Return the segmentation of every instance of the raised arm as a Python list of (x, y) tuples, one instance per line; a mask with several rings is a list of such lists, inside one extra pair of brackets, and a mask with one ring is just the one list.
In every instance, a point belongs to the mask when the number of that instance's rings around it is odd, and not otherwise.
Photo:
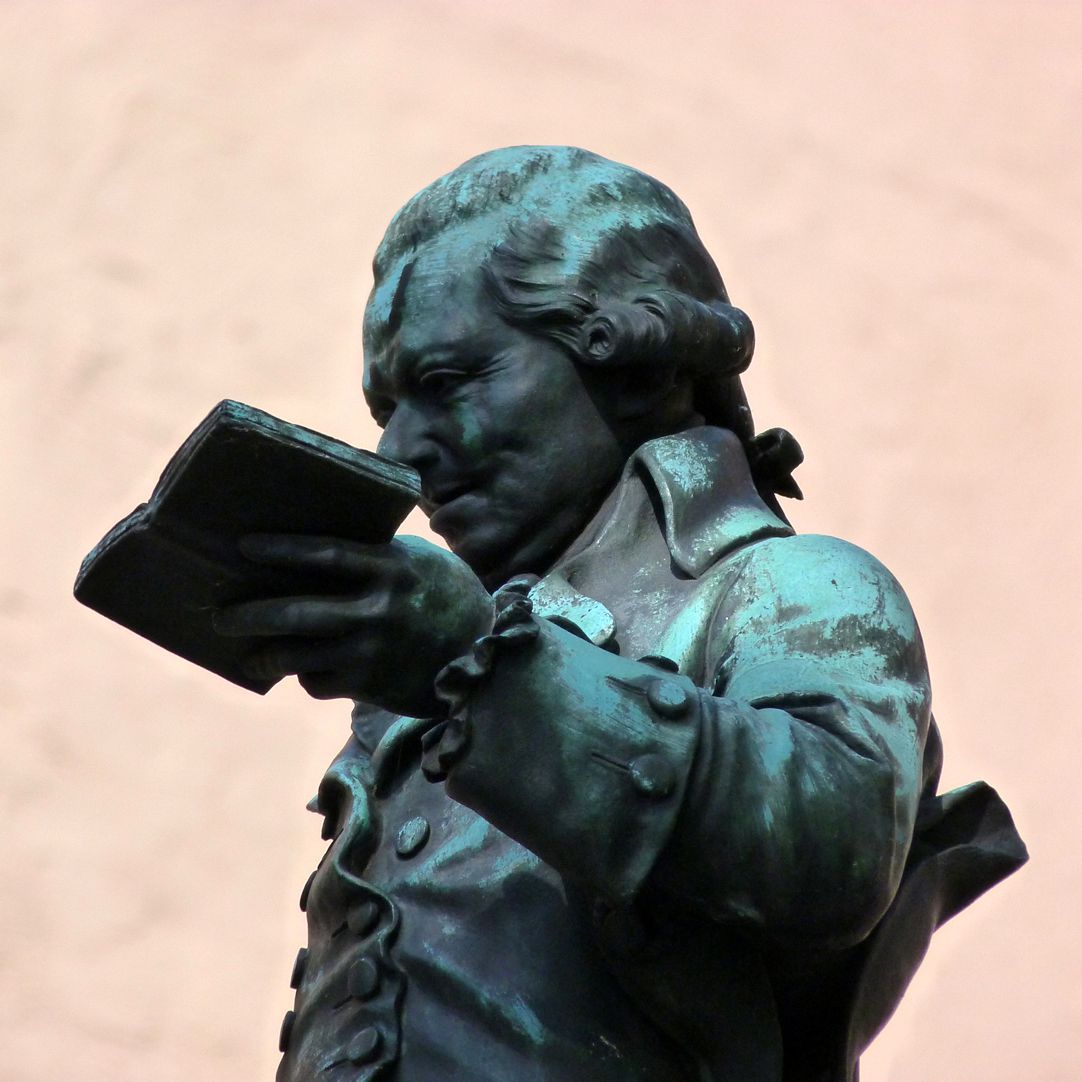
[(769, 540), (740, 553), (715, 572), (730, 577), (709, 630), (710, 687), (644, 663), (620, 658), (545, 620), (529, 617), (521, 603), (503, 614), (496, 633), (442, 681), (454, 715), (428, 756), (429, 771), (447, 776), (448, 791), (563, 872), (586, 883), (614, 904), (632, 900), (648, 880), (667, 896), (711, 918), (753, 926), (769, 936), (839, 946), (859, 940), (878, 921), (896, 889), (912, 834), (929, 713), (928, 678), (919, 633), (904, 594), (889, 573), (865, 552), (832, 538), (804, 537)]

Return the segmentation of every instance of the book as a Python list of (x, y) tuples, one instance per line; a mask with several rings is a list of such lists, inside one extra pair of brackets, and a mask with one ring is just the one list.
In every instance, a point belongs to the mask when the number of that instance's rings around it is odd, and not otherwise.
[(227, 399), (215, 407), (172, 456), (148, 500), (110, 529), (83, 561), (74, 587), (75, 599), (166, 649), (260, 695), (277, 681), (253, 678), (244, 672), (243, 660), (258, 645), (253, 639), (218, 636), (211, 625), (214, 611), (232, 603), (257, 598), (343, 592), (342, 579), (314, 572), (295, 572), (261, 565), (243, 557), (237, 541), (249, 533), (307, 534), (367, 542), (388, 542), (421, 496), (418, 475), (409, 467), (277, 418), (251, 406)]

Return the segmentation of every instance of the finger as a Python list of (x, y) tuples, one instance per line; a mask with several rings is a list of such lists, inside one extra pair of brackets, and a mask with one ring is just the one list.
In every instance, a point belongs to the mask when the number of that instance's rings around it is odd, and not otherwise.
[(332, 674), (344, 679), (348, 671), (366, 667), (365, 659), (355, 640), (351, 641), (337, 639), (322, 643), (309, 640), (285, 640), (253, 652), (244, 661), (243, 666), (247, 674), (257, 679), (277, 679), (283, 676), (315, 673)]
[(239, 539), (238, 546), (243, 555), (254, 562), (283, 568), (302, 569), (348, 577), (354, 580), (372, 575), (389, 555), (387, 545), (355, 542), (333, 537), (279, 534), (248, 534)]
[(353, 690), (351, 684), (340, 672), (303, 672), (298, 674), (297, 679), (303, 690), (313, 698), (324, 700), (336, 698), (353, 698)]
[(319, 636), (336, 636), (359, 630), (359, 625), (371, 615), (374, 602), (370, 598), (303, 596), (297, 597), (263, 599), (235, 604), (213, 613), (212, 624), (218, 634), (229, 637), (296, 635)]

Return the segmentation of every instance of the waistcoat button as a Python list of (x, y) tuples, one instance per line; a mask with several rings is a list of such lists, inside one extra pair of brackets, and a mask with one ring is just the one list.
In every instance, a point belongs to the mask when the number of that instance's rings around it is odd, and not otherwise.
[(378, 967), (373, 959), (365, 957), (360, 959), (353, 964), (349, 971), (347, 981), (347, 990), (350, 996), (357, 999), (366, 999), (374, 995), (379, 986), (380, 978)]
[(370, 898), (365, 898), (353, 905), (348, 912), (346, 923), (351, 933), (358, 936), (367, 935), (376, 925), (379, 914), (379, 908), (376, 902)]
[(381, 1033), (374, 1027), (369, 1026), (361, 1030), (350, 1043), (346, 1054), (349, 1061), (355, 1065), (366, 1063), (375, 1057), (381, 1045)]
[(427, 842), (430, 832), (430, 825), (425, 818), (418, 816), (409, 820), (401, 827), (396, 839), (395, 848), (398, 855), (403, 858), (411, 857), (421, 850)]
[(294, 989), (298, 989), (302, 981), (307, 964), (309, 953), (309, 949), (303, 947), (298, 950), (292, 970), (290, 981), (290, 987)]
[(285, 1053), (288, 1049), (291, 1035), (296, 1016), (294, 1010), (288, 1010), (284, 1016), (281, 1025), (279, 1037), (279, 1051)]

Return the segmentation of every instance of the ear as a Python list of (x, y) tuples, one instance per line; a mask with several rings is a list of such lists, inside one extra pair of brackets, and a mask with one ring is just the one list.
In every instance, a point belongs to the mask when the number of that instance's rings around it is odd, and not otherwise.
[(736, 376), (749, 366), (754, 350), (755, 338), (753, 326), (746, 313), (723, 300), (702, 301), (674, 290), (660, 289), (637, 296), (633, 301), (607, 301), (583, 320), (573, 341), (578, 360), (585, 365), (603, 367), (654, 367), (660, 358), (700, 374), (707, 371), (718, 377)]
[(623, 301), (607, 302), (583, 321), (578, 333), (577, 350), (581, 363), (589, 366), (614, 367), (640, 366), (651, 362), (655, 356), (663, 350), (670, 336), (669, 322), (663, 309), (649, 298), (629, 302)]
[(579, 363), (584, 367), (583, 377), (598, 402), (613, 419), (624, 422), (651, 415), (660, 408), (672, 391), (676, 380), (677, 356), (670, 346), (671, 331), (665, 308), (652, 297), (643, 297), (631, 302), (608, 302), (587, 318), (580, 327), (576, 351)]

